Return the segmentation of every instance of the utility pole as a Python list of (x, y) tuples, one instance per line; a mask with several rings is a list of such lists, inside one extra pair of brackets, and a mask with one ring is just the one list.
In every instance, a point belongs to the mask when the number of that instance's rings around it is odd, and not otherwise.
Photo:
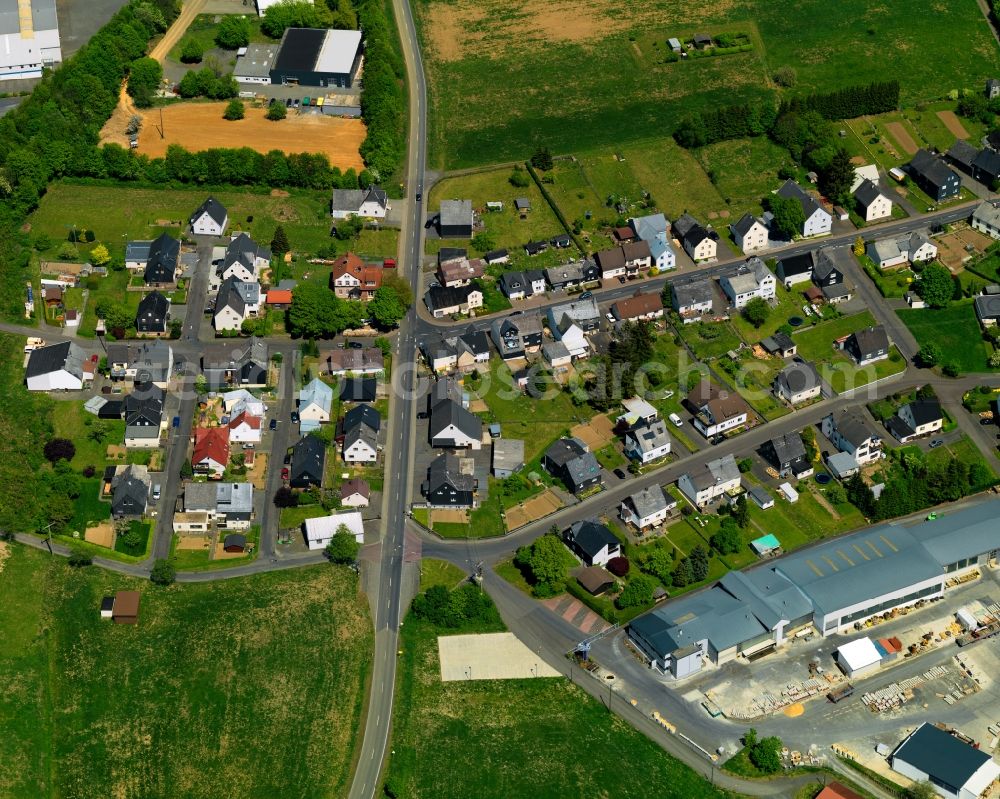
[(55, 555), (54, 554), (51, 544), (51, 528), (56, 522), (51, 522), (43, 528), (46, 532), (45, 542), (51, 555)]

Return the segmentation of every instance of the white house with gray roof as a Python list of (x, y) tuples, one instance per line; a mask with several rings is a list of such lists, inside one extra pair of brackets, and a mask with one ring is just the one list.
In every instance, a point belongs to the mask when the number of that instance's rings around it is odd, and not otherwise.
[(850, 408), (825, 416), (821, 423), (821, 431), (840, 452), (846, 452), (853, 456), (860, 466), (883, 458), (881, 439), (873, 423), (857, 408)]
[(387, 213), (391, 209), (386, 192), (376, 185), (370, 185), (365, 189), (336, 189), (332, 190), (331, 213), (332, 219), (341, 220), (354, 216), (373, 219), (384, 219)]
[(801, 205), (804, 216), (804, 222), (799, 232), (804, 237), (809, 237), (830, 234), (832, 227), (833, 216), (823, 208), (817, 201), (792, 180), (787, 180), (776, 192), (779, 196), (797, 200)]
[(986, 234), (995, 239), (1000, 239), (1000, 201), (984, 201), (977, 206), (972, 215), (971, 222), (971, 226), (976, 230)]
[(887, 195), (880, 191), (879, 187), (870, 180), (864, 179), (853, 193), (860, 214), (866, 222), (872, 222), (891, 217), (892, 213), (892, 201)]
[(769, 230), (762, 219), (747, 213), (729, 227), (736, 243), (744, 253), (751, 253), (767, 249), (769, 244)]
[(624, 452), (627, 457), (642, 464), (647, 464), (665, 457), (670, 451), (671, 443), (666, 424), (661, 418), (640, 424), (632, 428), (624, 437)]
[(223, 205), (212, 197), (208, 197), (191, 216), (189, 222), (193, 232), (200, 235), (219, 236), (223, 235), (228, 224), (228, 211)]
[(80, 346), (73, 342), (62, 342), (47, 346), (35, 348), (30, 353), (26, 369), (26, 386), (29, 391), (79, 390), (83, 388), (85, 383), (93, 379), (93, 371), (88, 371), (84, 368), (88, 360), (86, 354)]
[(669, 511), (677, 506), (677, 501), (671, 496), (666, 495), (661, 486), (655, 484), (646, 487), (630, 495), (623, 500), (620, 507), (620, 519), (640, 530), (661, 524), (667, 517)]
[(773, 300), (776, 295), (776, 279), (760, 258), (753, 257), (732, 272), (720, 277), (720, 285), (734, 307), (738, 309), (743, 307), (754, 298), (760, 298), (766, 300)]
[(683, 283), (675, 283), (671, 285), (671, 298), (673, 307), (681, 317), (684, 324), (698, 321), (702, 315), (711, 312), (713, 305), (714, 294), (711, 280), (706, 278), (697, 278)]
[(774, 391), (778, 397), (794, 405), (819, 397), (822, 391), (822, 379), (811, 362), (796, 360), (786, 366), (776, 377), (774, 383)]
[(720, 497), (739, 490), (741, 485), (741, 476), (733, 455), (729, 455), (716, 459), (681, 475), (677, 482), (678, 489), (697, 507), (704, 508)]

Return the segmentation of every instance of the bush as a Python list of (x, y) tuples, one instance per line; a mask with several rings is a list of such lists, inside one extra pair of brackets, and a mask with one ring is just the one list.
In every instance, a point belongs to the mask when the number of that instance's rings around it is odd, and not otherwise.
[(266, 114), (266, 118), (273, 121), (279, 121), (285, 119), (287, 115), (287, 113), (285, 105), (278, 101), (272, 101)]
[(215, 39), (216, 43), (223, 49), (234, 50), (249, 45), (251, 31), (249, 21), (241, 16), (229, 15), (224, 17), (219, 26)]
[(509, 179), (511, 185), (517, 188), (527, 188), (530, 184), (530, 179), (526, 172), (519, 168), (515, 168)]
[(358, 553), (360, 547), (353, 533), (348, 530), (345, 525), (341, 525), (325, 549), (325, 555), (332, 563), (344, 565), (348, 565), (356, 562)]
[(471, 623), (478, 624), (495, 622), (498, 618), (495, 608), (488, 596), (472, 583), (466, 583), (451, 591), (440, 585), (432, 587), (414, 597), (412, 608), (414, 615), (439, 627), (454, 629), (462, 627)]
[(615, 603), (619, 610), (634, 607), (639, 607), (653, 603), (653, 592), (656, 587), (656, 581), (647, 575), (639, 574), (632, 578), (618, 597)]
[(607, 566), (608, 571), (612, 574), (618, 577), (624, 577), (629, 573), (630, 567), (629, 561), (626, 557), (621, 556), (609, 559)]
[(189, 37), (182, 45), (180, 58), (181, 62), (186, 64), (191, 63), (197, 63), (201, 62), (204, 55), (204, 48), (198, 40)]
[(78, 551), (73, 551), (68, 559), (68, 565), (75, 568), (86, 567), (92, 565), (93, 561), (91, 555)]
[(232, 121), (244, 119), (245, 115), (245, 107), (243, 102), (238, 99), (232, 99), (227, 105), (223, 115), (224, 119)]
[(52, 438), (44, 446), (43, 452), (47, 460), (53, 464), (60, 460), (71, 461), (75, 455), (75, 446), (72, 441), (64, 438)]
[(298, 506), (299, 502), (299, 495), (287, 486), (282, 486), (275, 494), (273, 501), (275, 506), (279, 508), (288, 508)]
[(157, 559), (152, 567), (150, 575), (150, 579), (153, 583), (164, 586), (172, 584), (176, 578), (176, 571), (173, 565), (168, 561), (164, 559)]

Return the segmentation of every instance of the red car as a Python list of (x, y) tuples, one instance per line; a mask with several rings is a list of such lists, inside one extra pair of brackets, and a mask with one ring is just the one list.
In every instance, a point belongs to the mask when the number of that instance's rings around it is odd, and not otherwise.
[(281, 471), (281, 479), (287, 481), (290, 473), (288, 467), (283, 467)]

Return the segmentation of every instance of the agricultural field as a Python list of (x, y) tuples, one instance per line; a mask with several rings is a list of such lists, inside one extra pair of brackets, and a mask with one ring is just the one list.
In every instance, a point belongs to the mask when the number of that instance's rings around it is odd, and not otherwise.
[[(530, 181), (526, 187), (514, 187), (509, 180), (513, 172), (509, 169), (496, 169), (446, 179), (437, 183), (431, 191), (426, 203), (430, 213), (437, 214), (443, 199), (471, 199), (473, 208), (480, 216), (493, 246), (485, 249), (506, 248), (511, 251), (512, 260), (523, 259), (535, 267), (547, 255), (559, 254), (559, 260), (570, 260), (575, 250), (552, 251), (533, 258), (526, 257), (522, 248), (526, 242), (547, 239), (566, 231), (526, 171), (519, 173)], [(467, 240), (445, 240), (428, 238), (426, 243), (427, 252), (434, 253), (442, 246), (470, 247), (472, 252), (483, 253), (475, 250)], [(514, 200), (519, 197), (528, 198), (532, 207), (522, 220), (514, 207)], [(501, 201), (504, 206), (502, 211), (487, 211), (486, 202)]]
[(962, 372), (983, 372), (990, 371), (988, 364), (990, 348), (983, 338), (972, 300), (953, 303), (945, 309), (901, 309), (896, 312), (921, 345), (933, 342), (940, 348), (942, 355), (941, 364), (955, 363)]
[[(997, 46), (975, 0), (961, 0), (941, 6), (915, 7), (904, 0), (889, 0), (876, 8), (861, 0), (849, 0), (833, 17), (819, 0), (806, 0), (791, 7), (754, 0), (737, 7), (669, 0), (650, 0), (630, 7), (627, 15), (612, 3), (575, 0), (556, 6), (531, 0), (513, 8), (496, 0), (423, 0), (414, 7), (428, 73), (430, 117), (429, 162), (432, 168), (456, 168), (524, 158), (542, 144), (558, 155), (608, 145), (620, 146), (672, 130), (683, 114), (729, 102), (758, 103), (775, 90), (770, 76), (779, 66), (794, 65), (798, 78), (791, 94), (890, 79), (900, 80), (904, 106), (932, 100), (964, 86), (979, 89), (997, 58)], [(667, 37), (688, 38), (695, 32), (746, 34), (751, 44), (749, 50), (704, 58), (670, 59)]]
[[(0, 668), (9, 688), (0, 699), (0, 722), (8, 733), (0, 744), (0, 793), (10, 798), (72, 795), (137, 796), (169, 793), (191, 797), (215, 797), (221, 784), (229, 796), (294, 795), (314, 797), (346, 794), (373, 641), (367, 605), (358, 593), (356, 577), (347, 570), (324, 566), (212, 583), (156, 588), (149, 583), (94, 569), (74, 572), (63, 560), (17, 545), (3, 554), (0, 587)], [(143, 592), (138, 626), (116, 625), (99, 618), (100, 597), (125, 588)]]
[[(647, 795), (652, 783), (662, 799), (697, 797), (707, 799), (724, 796), (705, 781), (564, 678), (455, 682), (440, 682), (437, 636), (451, 631), (439, 629), (410, 615), (402, 629), (399, 683), (396, 697), (392, 749), (386, 780), (395, 794), (410, 799), (462, 797), (558, 796), (581, 795), (629, 797)], [(460, 633), (502, 631), (500, 622)]]

